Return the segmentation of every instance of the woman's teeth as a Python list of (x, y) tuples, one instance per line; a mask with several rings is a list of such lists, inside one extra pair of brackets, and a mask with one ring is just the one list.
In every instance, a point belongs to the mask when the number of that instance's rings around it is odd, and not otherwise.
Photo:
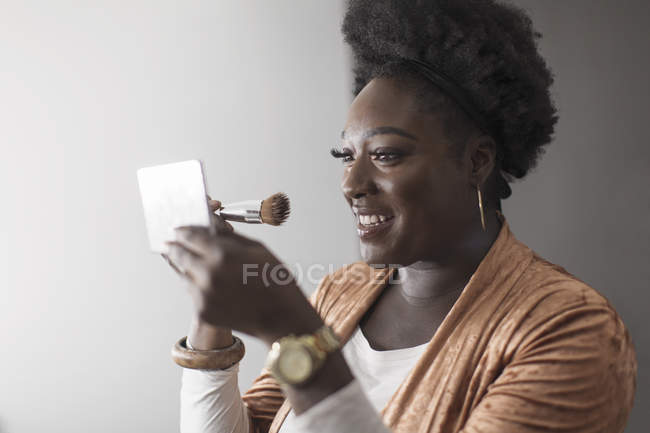
[(392, 218), (392, 216), (378, 215), (359, 215), (359, 222), (363, 225), (370, 226), (377, 225), (386, 221)]

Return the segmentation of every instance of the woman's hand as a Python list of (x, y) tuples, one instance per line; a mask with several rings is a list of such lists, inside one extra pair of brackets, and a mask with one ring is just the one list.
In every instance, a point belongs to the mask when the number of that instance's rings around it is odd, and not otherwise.
[(212, 222), (213, 228), (214, 226), (217, 232), (224, 231), (235, 231), (232, 225), (222, 217), (214, 213), (214, 212), (222, 207), (220, 200), (214, 200), (207, 196), (209, 205)]
[[(222, 217), (214, 213), (214, 212), (222, 207), (220, 200), (212, 200), (208, 194), (207, 198), (208, 200), (208, 204), (210, 211), (211, 223), (213, 228), (215, 232), (219, 233), (225, 231), (235, 231), (232, 225)], [(180, 275), (184, 275), (183, 271), (176, 266), (169, 258), (167, 254), (161, 252), (161, 255), (176, 272)]]
[(176, 229), (177, 239), (169, 243), (168, 259), (173, 266), (183, 270), (183, 275), (190, 283), (189, 287), (198, 320), (211, 326), (231, 328), (262, 339), (270, 345), (274, 340), (291, 332), (313, 332), (323, 323), (301, 291), (289, 271), (262, 243), (239, 234), (222, 226), (216, 233), (205, 227), (187, 226)]
[[(195, 314), (192, 320), (188, 336), (188, 341), (194, 349), (201, 350), (210, 350), (222, 348), (230, 346), (233, 342), (232, 332), (230, 328), (226, 327), (216, 327), (204, 322)], [(214, 231), (226, 230), (233, 231), (233, 226), (222, 218), (214, 213), (216, 210), (221, 208), (221, 202), (217, 200), (213, 200), (207, 195), (209, 208), (211, 213), (211, 220)], [(184, 276), (183, 271), (176, 266), (169, 258), (166, 254), (162, 253), (162, 256), (174, 270), (182, 276)]]

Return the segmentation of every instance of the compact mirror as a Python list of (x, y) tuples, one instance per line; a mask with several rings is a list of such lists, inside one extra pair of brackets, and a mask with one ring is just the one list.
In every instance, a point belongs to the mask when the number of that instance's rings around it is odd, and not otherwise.
[(141, 168), (137, 171), (137, 175), (151, 251), (158, 253), (167, 253), (167, 247), (164, 241), (170, 241), (175, 239), (174, 227), (186, 225), (193, 225), (210, 227), (210, 210), (208, 205), (205, 179), (202, 161), (198, 160), (190, 160), (180, 162)]

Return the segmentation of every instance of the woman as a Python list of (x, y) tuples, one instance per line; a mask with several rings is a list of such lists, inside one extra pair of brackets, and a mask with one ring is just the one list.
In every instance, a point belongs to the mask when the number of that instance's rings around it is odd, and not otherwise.
[[(264, 245), (236, 233), (226, 222), (215, 217), (216, 236), (204, 228), (179, 228), (167, 259), (187, 277), (197, 313), (190, 334), (176, 346), (176, 360), (183, 366), (182, 431), (293, 432), (533, 432), (538, 431), (623, 432), (635, 392), (636, 361), (632, 342), (619, 316), (603, 296), (559, 266), (549, 263), (513, 236), (499, 203), (511, 194), (508, 181), (526, 176), (551, 138), (557, 118), (548, 92), (553, 77), (537, 51), (531, 21), (521, 10), (489, 0), (407, 2), (403, 1), (352, 0), (346, 14), (342, 30), (355, 55), (355, 95), (342, 136), (341, 148), (331, 152), (344, 163), (342, 190), (357, 221), (362, 260), (326, 276), (308, 301), (295, 283), (280, 284), (247, 274), (243, 284), (242, 268), (282, 265)], [(295, 363), (285, 370), (274, 356), (243, 397), (237, 387), (238, 360), (244, 355), (241, 345), (231, 334), (231, 328), (257, 337), (271, 347), (271, 354)], [(290, 352), (290, 335), (311, 337), (299, 341), (315, 362), (305, 364), (298, 350)], [(326, 338), (332, 329), (340, 344)]]

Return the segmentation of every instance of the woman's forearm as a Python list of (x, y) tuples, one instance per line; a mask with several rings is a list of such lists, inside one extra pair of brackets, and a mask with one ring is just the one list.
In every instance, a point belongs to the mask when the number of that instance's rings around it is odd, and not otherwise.
[[(354, 378), (339, 348), (327, 356), (323, 364), (315, 373), (308, 383), (298, 387), (288, 385), (284, 390), (297, 416), (303, 412), (351, 382)], [(287, 317), (291, 319), (283, 323), (276, 322), (274, 329), (270, 332), (259, 336), (270, 347), (279, 338), (289, 334), (299, 335), (313, 333), (325, 323), (305, 298), (301, 298), (301, 305), (294, 305), (285, 313), (279, 312), (276, 317)]]
[(232, 330), (230, 328), (218, 327), (213, 326), (206, 323), (195, 317), (192, 322), (188, 335), (187, 342), (193, 349), (200, 350), (212, 350), (227, 347), (233, 344)]
[[(245, 407), (242, 402), (237, 382), (239, 362), (229, 368), (222, 370), (199, 370), (183, 369), (181, 393), (181, 433), (206, 433), (216, 431), (230, 431), (240, 433), (248, 433), (249, 425), (249, 418)], [(197, 350), (209, 350), (218, 349), (229, 346), (234, 342), (231, 329), (209, 325), (196, 318), (192, 321), (187, 341), (188, 346)]]
[(340, 350), (330, 353), (321, 368), (317, 371), (308, 383), (300, 387), (287, 386), (285, 392), (296, 414), (299, 415), (337, 391), (350, 383), (354, 378)]
[(363, 390), (359, 381), (355, 379), (337, 392), (321, 401), (302, 414), (291, 419), (291, 431), (299, 431), (303, 433), (391, 433), (390, 429), (383, 423), (381, 415), (375, 409)]

